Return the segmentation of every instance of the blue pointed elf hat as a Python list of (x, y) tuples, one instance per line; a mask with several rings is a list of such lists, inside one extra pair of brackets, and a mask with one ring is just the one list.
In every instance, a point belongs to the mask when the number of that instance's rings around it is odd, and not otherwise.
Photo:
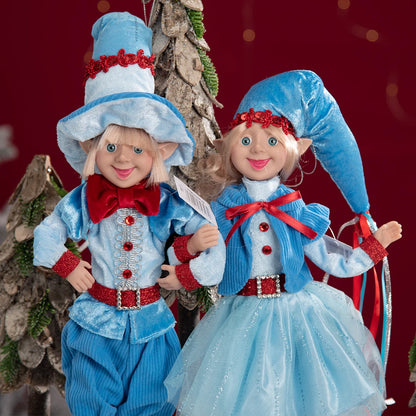
[(94, 40), (94, 49), (92, 58), (86, 68), (85, 85), (85, 105), (59, 121), (57, 125), (58, 144), (70, 165), (81, 174), (87, 156), (80, 146), (80, 142), (84, 142), (101, 134), (111, 124), (143, 129), (158, 142), (178, 142), (177, 150), (164, 162), (168, 170), (171, 166), (186, 165), (192, 161), (195, 142), (185, 125), (185, 121), (177, 109), (166, 99), (154, 94), (154, 73), (153, 64), (154, 56), (151, 56), (152, 32), (142, 20), (126, 12), (105, 14), (93, 24), (92, 33)]
[[(295, 137), (311, 139), (318, 159), (323, 167), (329, 174), (340, 190), (353, 211), (358, 214), (363, 214), (369, 209), (369, 205), (360, 153), (355, 138), (346, 123), (334, 98), (325, 88), (321, 79), (311, 71), (300, 70), (282, 73), (263, 80), (251, 87), (240, 103), (234, 119), (234, 125), (239, 123), (246, 117), (256, 113), (269, 111), (273, 116), (284, 117), (290, 122), (292, 126), (282, 126), (290, 131), (293, 125)], [(259, 117), (264, 116), (259, 113)]]

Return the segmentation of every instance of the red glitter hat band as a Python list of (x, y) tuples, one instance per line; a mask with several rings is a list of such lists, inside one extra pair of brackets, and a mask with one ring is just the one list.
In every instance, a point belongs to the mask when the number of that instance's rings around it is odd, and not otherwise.
[(274, 115), (270, 110), (262, 111), (255, 111), (251, 107), (248, 112), (238, 113), (233, 120), (230, 125), (230, 130), (240, 124), (245, 123), (248, 128), (252, 125), (253, 122), (260, 123), (262, 124), (262, 128), (266, 128), (272, 125), (276, 127), (281, 127), (283, 131), (286, 135), (290, 134), (294, 136), (297, 141), (298, 139), (295, 135), (295, 131), (292, 125), (288, 119), (282, 116), (278, 116)]
[(154, 66), (155, 54), (148, 57), (144, 55), (144, 51), (141, 49), (135, 54), (131, 53), (125, 54), (125, 49), (120, 49), (117, 55), (105, 56), (107, 55), (102, 55), (99, 60), (90, 59), (85, 69), (84, 84), (89, 78), (94, 79), (99, 72), (108, 72), (109, 68), (118, 65), (125, 67), (136, 64), (143, 69), (150, 68), (152, 75), (155, 75)]

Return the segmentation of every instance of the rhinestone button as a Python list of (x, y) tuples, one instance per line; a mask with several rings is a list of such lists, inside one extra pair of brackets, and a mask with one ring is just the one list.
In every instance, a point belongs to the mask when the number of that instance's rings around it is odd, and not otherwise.
[(134, 224), (135, 222), (135, 220), (133, 216), (127, 216), (124, 221), (125, 221), (126, 224), (129, 225), (129, 226)]
[(132, 273), (131, 270), (127, 269), (123, 271), (123, 277), (126, 279), (128, 279), (132, 277)]
[(263, 246), (262, 250), (263, 254), (267, 255), (271, 254), (272, 250), (272, 248), (270, 246), (266, 245), (264, 246)]
[(133, 248), (133, 243), (128, 241), (123, 244), (123, 249), (126, 251), (131, 251)]
[(260, 231), (264, 232), (268, 231), (269, 227), (269, 224), (265, 222), (261, 222), (263, 223), (260, 223), (259, 227)]

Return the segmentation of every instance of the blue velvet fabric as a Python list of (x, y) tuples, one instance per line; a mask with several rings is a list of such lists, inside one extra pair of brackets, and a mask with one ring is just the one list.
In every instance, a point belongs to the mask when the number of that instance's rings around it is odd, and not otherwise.
[[(121, 66), (117, 65), (109, 68), (106, 72), (102, 71), (87, 80), (85, 87), (85, 105), (62, 119), (57, 124), (58, 144), (69, 163), (78, 173), (82, 173), (87, 154), (81, 149), (79, 142), (83, 142), (102, 134), (110, 123), (144, 130), (159, 142), (178, 142), (178, 148), (165, 162), (166, 167), (186, 165), (192, 161), (195, 142), (185, 124), (185, 120), (172, 103), (154, 93), (154, 79), (149, 68), (142, 69), (137, 65)], [(92, 33), (94, 40), (93, 58), (98, 59), (103, 55), (116, 55), (121, 48), (127, 53), (136, 54), (141, 48), (147, 57), (151, 55), (152, 32), (142, 20), (126, 12), (122, 13), (114, 12), (102, 16), (93, 26)]]
[[(280, 258), (286, 278), (285, 289), (290, 292), (295, 292), (301, 289), (312, 277), (304, 260), (303, 247), (312, 241), (272, 215), (264, 213), (275, 234), (278, 236), (280, 245)], [(252, 216), (237, 229), (231, 238), (227, 247), (227, 257), (223, 280), (219, 283), (219, 292), (224, 295), (234, 294), (241, 290), (250, 276), (252, 270), (253, 252), (253, 242), (248, 231), (254, 216)], [(320, 204), (312, 204), (306, 205), (301, 199), (287, 204), (278, 208), (314, 230), (318, 234), (315, 240), (321, 237), (326, 231), (329, 225), (328, 209)], [(239, 219), (227, 220), (224, 213), (228, 208), (256, 201), (249, 196), (246, 187), (242, 184), (227, 187), (216, 201), (212, 202), (212, 206), (221, 234), (225, 240), (233, 224)], [(266, 199), (269, 201), (294, 191), (281, 184), (276, 191)], [(255, 270), (256, 275), (261, 275)]]
[[(66, 250), (64, 244), (68, 237), (76, 241), (88, 239), (91, 254), (92, 274), (98, 283), (110, 288), (115, 288), (120, 280), (126, 280), (119, 276), (124, 268), (132, 270), (134, 277), (129, 279), (129, 284), (135, 284), (141, 288), (153, 286), (161, 273), (160, 267), (164, 260), (165, 243), (171, 234), (188, 235), (194, 232), (207, 222), (179, 197), (177, 192), (165, 184), (161, 184), (161, 197), (159, 214), (147, 218), (131, 208), (120, 209), (97, 224), (93, 224), (89, 216), (86, 200), (86, 184), (83, 184), (65, 196), (58, 204), (52, 214), (48, 217), (35, 229), (34, 244), (34, 264), (52, 268)], [(142, 343), (160, 335), (172, 328), (175, 323), (172, 313), (163, 300), (143, 307), (138, 311), (119, 311), (115, 307), (98, 302), (87, 293), (78, 297), (70, 311), (70, 317), (83, 328), (107, 338), (122, 339), (127, 322), (131, 325), (131, 343)], [(218, 245), (208, 249), (198, 258), (191, 260), (190, 265), (195, 278), (203, 285), (213, 285), (218, 283), (222, 276), (225, 259), (224, 244), (222, 240)], [(129, 239), (133, 244), (133, 249), (127, 258), (122, 246), (125, 237), (126, 227), (131, 233)], [(124, 220), (129, 214), (135, 218), (134, 226), (123, 226)]]
[(256, 111), (270, 110), (274, 115), (285, 116), (294, 126), (297, 137), (312, 138), (317, 157), (322, 165), (340, 189), (350, 206), (355, 213), (364, 213), (369, 209), (369, 205), (360, 153), (355, 139), (344, 119), (337, 103), (333, 97), (324, 86), (322, 81), (313, 71), (297, 70), (279, 74), (263, 80), (251, 87), (240, 103), (236, 113), (247, 112), (251, 107)]

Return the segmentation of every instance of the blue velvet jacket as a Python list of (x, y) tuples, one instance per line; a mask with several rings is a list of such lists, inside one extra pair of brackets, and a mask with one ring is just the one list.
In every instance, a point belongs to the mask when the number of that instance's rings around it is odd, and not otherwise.
[[(264, 210), (260, 210), (244, 222), (232, 236), (227, 247), (227, 261), (223, 279), (219, 285), (219, 292), (224, 295), (230, 295), (238, 293), (248, 280), (257, 276), (280, 273), (285, 273), (286, 277), (285, 289), (289, 292), (300, 291), (312, 278), (304, 258), (305, 256), (325, 272), (338, 277), (349, 277), (362, 274), (374, 265), (373, 260), (365, 249), (358, 247), (354, 249), (347, 245), (324, 234), (329, 224), (329, 209), (316, 203), (307, 205), (300, 199), (278, 208), (317, 232), (316, 237), (312, 240)], [(222, 235), (226, 238), (230, 230), (239, 217), (229, 221), (225, 217), (225, 212), (228, 208), (256, 201), (269, 201), (294, 191), (280, 184), (280, 178), (276, 177), (265, 181), (252, 181), (244, 177), (242, 184), (227, 187), (219, 198), (212, 204)]]
[[(206, 221), (179, 197), (176, 191), (165, 184), (161, 184), (160, 208), (158, 215), (146, 217), (133, 208), (123, 208), (96, 224), (92, 222), (89, 215), (86, 197), (86, 182), (69, 193), (58, 203), (53, 212), (35, 229), (34, 250), (34, 264), (52, 268), (67, 249), (64, 245), (68, 237), (75, 241), (88, 240), (91, 255), (92, 275), (99, 284), (114, 289), (120, 281), (120, 271), (128, 267), (137, 278), (134, 283), (141, 288), (153, 286), (161, 272), (160, 267), (165, 260), (164, 251), (166, 241), (173, 232), (182, 235), (192, 234)], [(70, 310), (70, 318), (89, 331), (112, 339), (122, 339), (128, 319), (131, 327), (130, 343), (145, 342), (164, 333), (175, 325), (175, 319), (163, 299), (144, 306), (139, 310), (121, 310), (98, 301), (87, 292), (79, 296)], [(222, 277), (225, 260), (225, 252), (223, 240), (218, 245), (205, 251), (198, 257), (190, 261), (190, 269), (195, 279), (202, 285), (216, 285)], [(123, 242), (127, 239), (133, 243), (133, 250), (126, 252), (123, 248)], [(135, 220), (133, 226), (126, 226), (124, 219), (128, 216), (133, 216)]]

